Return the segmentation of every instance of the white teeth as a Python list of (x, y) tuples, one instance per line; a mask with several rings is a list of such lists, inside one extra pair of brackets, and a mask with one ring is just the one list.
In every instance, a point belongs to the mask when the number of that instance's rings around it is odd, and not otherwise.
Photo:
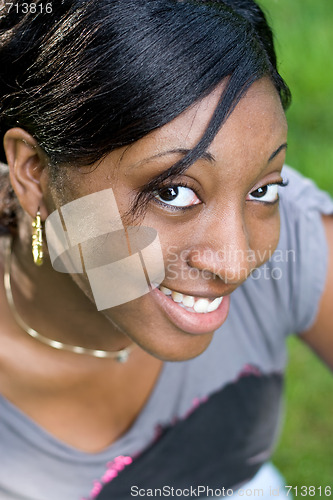
[(193, 296), (184, 295), (183, 300), (183, 305), (185, 305), (187, 307), (193, 307), (195, 303), (195, 300)]
[(172, 292), (172, 298), (175, 302), (179, 303), (183, 301), (183, 294), (173, 291)]
[(194, 310), (198, 313), (204, 313), (208, 312), (208, 308), (210, 303), (208, 299), (202, 298), (196, 301), (194, 305)]
[(220, 297), (215, 299), (210, 303), (208, 307), (208, 312), (212, 312), (216, 310), (219, 306), (221, 303), (223, 299), (223, 297)]
[(223, 300), (223, 296), (217, 298), (212, 301), (206, 298), (199, 298), (196, 300), (194, 296), (185, 295), (181, 293), (171, 290), (163, 286), (159, 286), (159, 289), (167, 296), (171, 296), (174, 302), (191, 309), (195, 312), (200, 313), (214, 312), (219, 306)]

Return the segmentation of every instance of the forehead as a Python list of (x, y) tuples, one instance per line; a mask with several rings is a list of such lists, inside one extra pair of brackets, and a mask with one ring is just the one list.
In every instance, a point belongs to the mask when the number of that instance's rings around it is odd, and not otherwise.
[[(208, 149), (214, 156), (218, 156), (223, 151), (224, 159), (227, 152), (236, 148), (239, 153), (246, 152), (250, 156), (252, 150), (256, 157), (267, 154), (267, 149), (274, 147), (276, 142), (285, 138), (287, 130), (286, 118), (277, 91), (268, 78), (263, 78), (253, 84), (242, 98), (230, 116), (221, 128)], [(218, 103), (225, 85), (221, 84), (211, 93), (199, 102), (195, 104), (169, 123), (138, 141), (125, 151), (126, 162), (134, 164), (140, 156), (140, 160), (174, 149), (190, 149), (194, 147), (203, 135)], [(250, 144), (254, 146), (249, 149)]]

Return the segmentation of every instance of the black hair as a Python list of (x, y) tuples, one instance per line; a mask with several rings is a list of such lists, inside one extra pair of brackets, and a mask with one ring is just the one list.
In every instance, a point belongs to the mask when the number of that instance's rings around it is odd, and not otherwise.
[[(230, 77), (204, 136), (194, 148), (173, 167), (172, 175), (179, 175), (203, 153), (217, 132), (251, 84), (266, 74), (277, 88), (284, 108), (290, 103), (290, 92), (277, 70), (272, 33), (261, 10), (253, 0), (60, 0), (52, 3), (52, 13), (41, 7), (46, 3), (38, 0), (34, 2), (37, 8), (24, 14), (22, 9), (3, 10), (0, 19), (0, 66), (5, 69), (0, 78), (0, 129), (1, 137), (11, 127), (20, 126), (31, 134), (48, 157), (50, 164), (55, 171), (63, 165), (89, 165), (115, 149), (133, 143), (147, 134), (169, 122), (192, 104), (207, 95), (225, 78)], [(153, 182), (142, 196), (154, 187)]]

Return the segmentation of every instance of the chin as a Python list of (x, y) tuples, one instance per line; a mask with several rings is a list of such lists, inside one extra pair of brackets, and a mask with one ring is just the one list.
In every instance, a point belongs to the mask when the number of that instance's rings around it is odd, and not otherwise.
[[(211, 343), (217, 324), (215, 316), (221, 312), (202, 314), (190, 314), (186, 311), (185, 319), (178, 320), (179, 314), (173, 315), (156, 305), (151, 293), (140, 298), (102, 312), (114, 327), (152, 356), (163, 361), (184, 361), (192, 359), (203, 353)], [(176, 305), (176, 312), (185, 314), (182, 309), (178, 310), (180, 305)], [(222, 311), (224, 321), (228, 310)]]
[(146, 352), (152, 356), (162, 361), (177, 362), (186, 361), (195, 358), (204, 352), (210, 344), (213, 338), (214, 332), (204, 334), (199, 336), (188, 334), (184, 332), (180, 332), (173, 335), (164, 335), (163, 339), (161, 334), (153, 339), (140, 338), (136, 339), (134, 335), (127, 334), (136, 343)]

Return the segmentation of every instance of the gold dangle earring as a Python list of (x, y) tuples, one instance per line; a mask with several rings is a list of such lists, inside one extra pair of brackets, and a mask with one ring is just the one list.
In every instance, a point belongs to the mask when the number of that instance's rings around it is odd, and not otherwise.
[(43, 263), (43, 239), (41, 219), (41, 215), (38, 206), (38, 210), (35, 218), (32, 224), (32, 253), (34, 262), (37, 266), (41, 266)]

